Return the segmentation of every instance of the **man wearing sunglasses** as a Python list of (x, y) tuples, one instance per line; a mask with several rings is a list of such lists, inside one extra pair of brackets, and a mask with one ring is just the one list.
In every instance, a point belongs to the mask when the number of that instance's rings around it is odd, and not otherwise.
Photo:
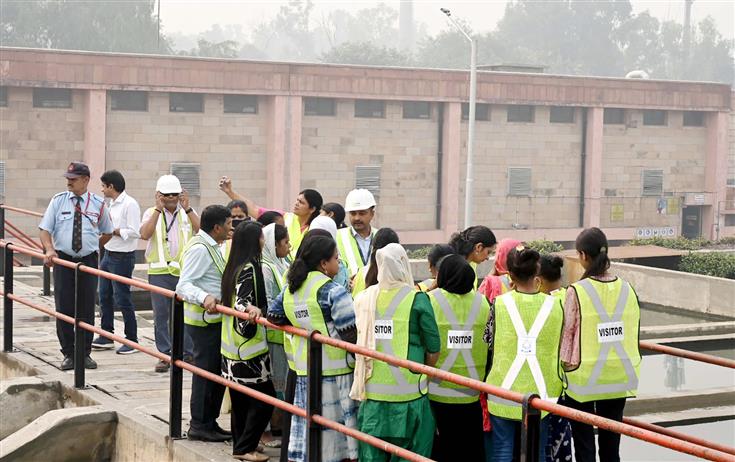
[[(187, 242), (199, 231), (200, 221), (199, 217), (190, 205), (188, 194), (183, 189), (178, 178), (173, 175), (163, 175), (158, 179), (156, 187), (155, 206), (146, 210), (141, 221), (140, 238), (148, 241), (145, 256), (149, 265), (148, 276), (150, 284), (171, 290), (175, 290), (181, 271), (181, 258)], [(171, 313), (171, 299), (151, 292), (151, 299), (154, 316), (154, 336), (157, 349), (167, 355), (171, 355), (171, 339), (169, 322)], [(190, 358), (192, 353), (192, 340), (186, 333), (184, 339), (184, 358)], [(155, 367), (155, 372), (165, 372), (169, 370), (169, 364), (160, 360)]]

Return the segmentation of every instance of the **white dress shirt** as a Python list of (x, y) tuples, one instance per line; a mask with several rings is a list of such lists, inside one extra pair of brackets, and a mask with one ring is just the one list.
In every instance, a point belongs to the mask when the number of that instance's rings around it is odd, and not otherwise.
[(137, 241), (139, 237), (140, 219), (140, 207), (136, 200), (123, 191), (117, 198), (110, 202), (109, 206), (109, 210), (114, 229), (119, 229), (120, 236), (113, 236), (105, 245), (106, 250), (114, 252), (131, 252), (137, 250)]

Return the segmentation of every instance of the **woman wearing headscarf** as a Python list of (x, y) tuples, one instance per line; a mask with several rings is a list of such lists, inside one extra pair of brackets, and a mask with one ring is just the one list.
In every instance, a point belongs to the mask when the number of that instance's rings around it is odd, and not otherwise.
[(510, 278), (506, 262), (508, 253), (522, 242), (514, 239), (503, 239), (498, 244), (495, 257), (494, 267), (490, 274), (485, 277), (478, 290), (485, 295), (491, 304), (496, 297), (510, 291)]
[[(484, 380), (488, 354), (487, 346), (481, 341), (490, 309), (487, 299), (473, 288), (475, 272), (465, 258), (457, 254), (444, 257), (440, 262), (437, 277), (438, 287), (429, 293), (442, 344), (447, 346), (441, 350), (436, 367), (440, 369), (477, 380)], [(446, 381), (431, 379), (429, 386), (429, 396), (438, 431), (434, 456), (439, 461), (456, 460), (456, 453), (451, 447), (461, 440), (463, 457), (467, 460), (480, 461), (485, 457), (482, 426), (482, 409), (478, 391)]]
[(376, 251), (392, 243), (399, 244), (399, 237), (393, 229), (385, 227), (377, 231), (372, 239), (370, 257), (368, 264), (359, 269), (352, 280), (352, 295), (355, 299), (358, 294), (369, 287), (378, 283), (378, 267), (375, 261), (376, 257)]
[[(285, 281), (285, 275), (288, 269), (286, 258), (290, 251), (290, 243), (287, 229), (283, 226), (275, 223), (271, 223), (263, 228), (264, 244), (262, 256), (262, 266), (263, 278), (268, 306), (272, 304), (273, 300), (282, 292)], [(271, 361), (272, 377), (273, 385), (280, 400), (284, 398), (286, 376), (288, 368), (284, 347), (284, 331), (273, 329), (267, 329), (267, 341)], [(279, 409), (275, 409), (271, 421), (271, 432), (264, 434), (262, 440), (267, 447), (280, 447), (280, 440), (272, 438), (279, 436), (282, 430), (283, 414)]]
[[(310, 229), (310, 233), (317, 230), (327, 231), (332, 238), (336, 243), (337, 235), (337, 226), (332, 218), (325, 216), (318, 216), (311, 222)], [(337, 274), (333, 279), (334, 282), (344, 287), (348, 291), (350, 290), (349, 283), (349, 272), (346, 263), (342, 260), (340, 255), (339, 262), (339, 270)]]
[[(439, 357), (440, 340), (432, 307), (427, 294), (415, 291), (414, 282), (406, 252), (399, 244), (392, 243), (376, 251), (376, 263), (378, 270), (378, 284), (369, 287), (359, 294), (355, 302), (359, 345), (401, 358), (433, 366)], [(353, 399), (362, 401), (358, 415), (358, 426), (361, 431), (427, 457), (431, 455), (435, 426), (428, 397), (428, 382), (426, 376), (357, 355), (354, 383), (350, 395)], [(359, 446), (359, 461), (364, 462), (390, 460), (390, 454), (360, 441)]]

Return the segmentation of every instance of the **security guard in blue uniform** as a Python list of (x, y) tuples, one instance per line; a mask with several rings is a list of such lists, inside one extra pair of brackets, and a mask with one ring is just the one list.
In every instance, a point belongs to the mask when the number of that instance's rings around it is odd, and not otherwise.
[[(86, 164), (79, 162), (72, 162), (63, 175), (67, 180), (68, 191), (56, 194), (51, 200), (40, 223), (40, 238), (45, 251), (45, 263), (49, 266), (53, 266), (52, 259), (55, 257), (94, 268), (98, 268), (98, 249), (110, 239), (113, 231), (113, 225), (103, 199), (99, 196), (89, 192), (90, 170)], [(75, 292), (74, 269), (58, 265), (53, 269), (55, 303), (56, 311), (73, 317)], [(94, 307), (98, 284), (97, 277), (80, 271), (81, 296), (80, 307), (80, 320), (94, 325)], [(69, 370), (74, 368), (74, 330), (73, 325), (57, 319), (57, 333), (64, 358), (61, 364), (61, 370)], [(85, 368), (94, 369), (97, 365), (90, 356), (92, 337), (92, 332), (85, 332)]]

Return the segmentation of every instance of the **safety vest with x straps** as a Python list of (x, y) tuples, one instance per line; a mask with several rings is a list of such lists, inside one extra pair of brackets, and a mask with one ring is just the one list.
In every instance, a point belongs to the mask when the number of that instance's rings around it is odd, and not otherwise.
[[(477, 380), (481, 380), (485, 370), (488, 354), (487, 347), (482, 338), (489, 310), (489, 303), (483, 294), (473, 291), (461, 295), (448, 292), (442, 289), (435, 289), (429, 293), (442, 343), (440, 354), (436, 367), (440, 369)], [(450, 382), (432, 378), (429, 384), (429, 396), (431, 400), (444, 403), (471, 403), (479, 400), (479, 391)]]
[[(374, 326), (373, 326), (377, 351), (403, 359), (408, 359), (410, 315), (416, 293), (413, 287), (405, 286), (399, 289), (381, 290), (377, 301)], [(427, 377), (404, 368), (397, 367), (380, 361), (373, 361), (373, 369), (371, 377), (366, 381), (366, 397), (372, 400), (394, 402), (405, 402), (414, 400), (428, 394), (428, 388)]]
[(575, 288), (578, 297), (580, 310), (580, 365), (576, 370), (566, 373), (567, 388), (566, 393), (578, 402), (585, 402), (634, 396), (637, 390), (641, 358), (639, 350), (639, 334), (640, 312), (638, 301), (630, 285), (619, 278), (610, 282), (603, 282), (588, 278), (571, 285)]
[[(486, 380), (487, 383), (524, 394), (534, 393), (544, 400), (556, 402), (562, 391), (562, 384), (559, 374), (559, 347), (563, 322), (563, 310), (560, 302), (556, 297), (543, 294), (524, 294), (514, 290), (495, 298), (495, 329), (492, 368)], [(493, 415), (507, 419), (520, 420), (522, 415), (521, 404), (489, 394), (488, 399), (488, 411)]]

